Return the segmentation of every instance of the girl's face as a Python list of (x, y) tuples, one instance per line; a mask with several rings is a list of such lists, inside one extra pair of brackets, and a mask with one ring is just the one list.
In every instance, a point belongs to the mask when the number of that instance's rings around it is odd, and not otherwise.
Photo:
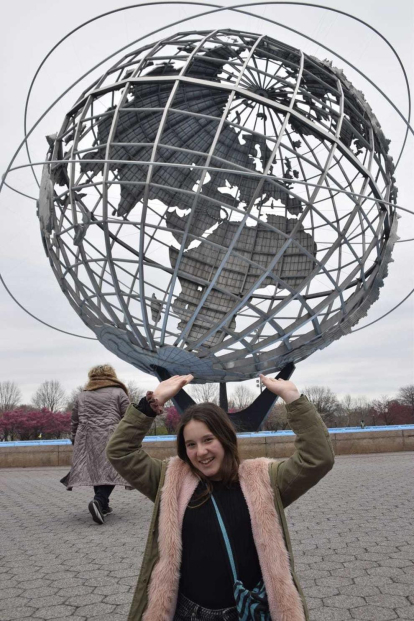
[(225, 453), (224, 448), (222, 444), (203, 422), (193, 419), (185, 426), (183, 434), (187, 455), (194, 467), (213, 480), (220, 480), (220, 471)]

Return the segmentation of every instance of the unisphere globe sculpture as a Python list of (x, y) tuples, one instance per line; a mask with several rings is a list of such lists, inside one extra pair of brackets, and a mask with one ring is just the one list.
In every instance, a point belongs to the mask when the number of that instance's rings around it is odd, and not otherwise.
[(49, 163), (44, 167), (38, 211), (45, 248), (55, 274), (71, 305), (106, 348), (147, 373), (160, 366), (172, 374), (194, 373), (196, 382), (239, 381), (275, 371), (303, 359), (349, 332), (378, 297), (396, 236), (395, 190), (392, 159), (387, 155), (389, 145), (369, 105), (338, 68), (267, 36), (230, 30), (183, 32), (128, 54), (85, 91), (67, 114), (58, 135), (50, 137)]

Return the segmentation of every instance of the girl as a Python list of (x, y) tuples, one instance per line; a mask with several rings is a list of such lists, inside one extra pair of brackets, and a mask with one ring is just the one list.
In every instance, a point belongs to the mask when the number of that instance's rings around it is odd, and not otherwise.
[[(316, 410), (305, 396), (301, 396), (293, 382), (261, 377), (263, 385), (286, 401), (290, 426), (297, 435), (293, 457), (280, 462), (264, 458), (250, 459), (240, 462), (237, 447), (237, 439), (227, 414), (216, 405), (208, 403), (191, 406), (183, 415), (177, 434), (177, 457), (163, 461), (151, 458), (142, 448), (142, 440), (162, 405), (193, 379), (192, 375), (173, 377), (161, 383), (138, 404), (132, 404), (109, 442), (107, 455), (114, 468), (133, 486), (155, 503), (149, 534), (137, 586), (128, 621), (236, 621), (241, 617), (236, 607), (234, 579), (228, 548), (233, 557), (237, 578), (249, 592), (264, 582), (267, 599), (267, 616), (244, 616), (245, 619), (261, 618), (276, 621), (306, 621), (308, 617), (305, 601), (294, 571), (293, 560), (284, 512), (285, 508), (319, 481), (333, 467), (334, 457), (327, 430)], [(219, 521), (219, 513), (230, 543), (225, 546), (225, 535)]]

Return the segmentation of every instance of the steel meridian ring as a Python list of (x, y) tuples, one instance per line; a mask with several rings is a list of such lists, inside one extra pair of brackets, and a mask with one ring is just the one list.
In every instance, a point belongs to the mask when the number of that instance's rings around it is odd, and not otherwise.
[[(397, 113), (407, 126), (402, 146), (395, 167), (397, 168), (405, 149), (409, 131), (414, 135), (414, 131), (410, 124), (411, 118), (411, 93), (407, 75), (403, 63), (393, 46), (380, 32), (363, 20), (344, 11), (314, 3), (279, 0), (274, 0), (259, 2), (251, 2), (232, 5), (227, 7), (211, 3), (181, 0), (175, 0), (171, 2), (162, 1), (139, 3), (112, 10), (101, 14), (82, 23), (59, 40), (46, 55), (36, 71), (29, 88), (25, 104), (24, 119), (24, 137), (12, 158), (0, 182), (0, 194), (4, 185), (14, 191), (28, 198), (36, 200), (7, 184), (6, 179), (12, 168), (14, 161), (24, 145), (32, 172), (38, 186), (40, 186), (31, 158), (28, 139), (39, 124), (61, 99), (93, 71), (128, 48), (164, 30), (195, 19), (216, 13), (230, 11), (246, 15), (284, 28), (322, 47), (350, 66), (374, 87), (381, 94)], [(173, 22), (152, 31), (115, 51), (85, 73), (61, 94), (46, 110), (27, 132), (27, 119), (32, 91), (41, 69), (59, 46), (76, 32), (96, 21), (114, 14), (125, 11), (160, 5), (176, 5), (212, 7), (211, 9)], [(342, 15), (358, 22), (371, 30), (385, 42), (396, 58), (403, 73), (407, 91), (408, 107), (407, 119), (388, 96), (360, 70), (336, 52), (313, 38), (291, 27), (266, 17), (243, 10), (248, 7), (268, 6), (287, 5), (316, 8)], [(7, 292), (16, 304), (30, 316), (47, 327), (65, 334), (89, 340), (98, 340), (94, 337), (89, 337), (66, 331), (44, 321), (32, 313), (19, 302), (13, 294), (0, 273), (0, 279)], [(364, 326), (351, 331), (351, 333), (362, 330), (376, 323), (394, 311), (412, 295), (414, 288), (408, 295), (390, 310), (379, 318)], [(410, 213), (408, 209), (399, 208)]]

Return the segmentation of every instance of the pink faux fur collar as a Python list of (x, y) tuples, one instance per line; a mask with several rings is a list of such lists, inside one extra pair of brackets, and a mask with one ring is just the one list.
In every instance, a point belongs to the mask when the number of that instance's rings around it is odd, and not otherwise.
[(169, 462), (166, 473), (164, 486), (162, 490), (159, 521), (159, 559), (153, 571), (148, 591), (148, 607), (143, 616), (143, 621), (171, 621), (174, 615), (178, 594), (180, 565), (181, 561), (181, 537), (182, 523), (185, 510), (198, 484), (198, 479), (191, 471), (187, 464), (177, 457), (172, 457)]
[(295, 586), (291, 575), (288, 554), (284, 541), (283, 533), (274, 504), (274, 497), (269, 475), (269, 458), (257, 458), (243, 461), (239, 469), (240, 484), (248, 506), (252, 526), (252, 530), (268, 598), (272, 621), (305, 621), (304, 611), (299, 594)]
[[(284, 542), (283, 534), (274, 505), (273, 493), (268, 472), (269, 459), (261, 458), (243, 461), (239, 469), (240, 484), (247, 503), (252, 523), (252, 529), (268, 597), (272, 621), (306, 621), (301, 601), (291, 576), (288, 555)], [(148, 606), (142, 621), (172, 621), (175, 611), (178, 593), (181, 556), (181, 534), (184, 512), (198, 483), (198, 479), (181, 459), (175, 457), (170, 460), (167, 468), (165, 482), (162, 492), (159, 522), (159, 560), (154, 569), (149, 586)]]

